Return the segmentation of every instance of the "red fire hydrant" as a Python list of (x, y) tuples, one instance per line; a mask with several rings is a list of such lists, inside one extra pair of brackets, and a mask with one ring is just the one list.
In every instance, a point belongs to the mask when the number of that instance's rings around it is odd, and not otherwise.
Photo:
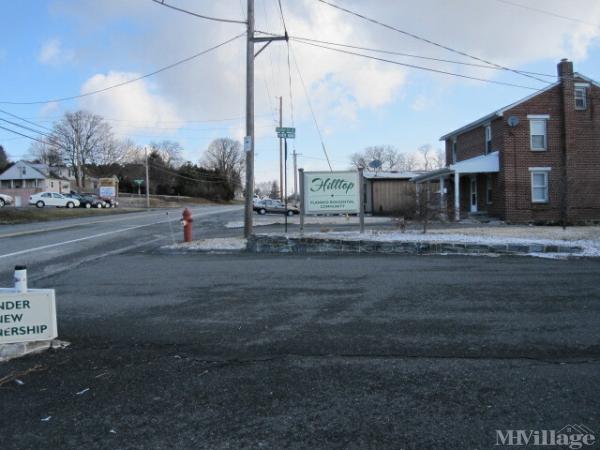
[(182, 214), (182, 218), (181, 222), (183, 227), (184, 242), (192, 242), (192, 224), (193, 220), (191, 211), (187, 208), (185, 208)]

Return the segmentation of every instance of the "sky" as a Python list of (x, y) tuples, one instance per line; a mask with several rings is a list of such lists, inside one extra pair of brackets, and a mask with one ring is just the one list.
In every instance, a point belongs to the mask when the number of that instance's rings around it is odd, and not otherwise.
[[(372, 145), (391, 145), (408, 154), (427, 144), (442, 149), (439, 137), (465, 124), (528, 95), (556, 80), (556, 65), (561, 58), (572, 59), (576, 71), (600, 81), (600, 1), (593, 0), (327, 0), (435, 43), (509, 68), (543, 74), (530, 77), (507, 71), (345, 48), (352, 51), (409, 64), (486, 80), (478, 81), (350, 55), (290, 40), (289, 46), (284, 42), (272, 42), (255, 60), (256, 181), (278, 180), (279, 143), (274, 129), (278, 120), (278, 98), (282, 95), (284, 126), (295, 126), (297, 138), (288, 145), (299, 153), (298, 165), (308, 170), (328, 169), (320, 139), (319, 130), (335, 171), (349, 168), (349, 155)], [(130, 138), (140, 145), (167, 139), (182, 143), (185, 159), (197, 163), (212, 139), (227, 137), (242, 140), (244, 135), (245, 87), (245, 36), (184, 64), (118, 88), (73, 100), (26, 105), (16, 104), (70, 97), (130, 80), (210, 48), (246, 31), (243, 24), (208, 21), (167, 8), (149, 0), (42, 0), (4, 3), (3, 8), (3, 39), (0, 43), (0, 108), (48, 128), (66, 112), (84, 108), (105, 117), (118, 137)], [(291, 36), (476, 64), (484, 63), (359, 18), (315, 0), (281, 0), (285, 24)], [(171, 4), (200, 14), (245, 21), (246, 0), (165, 0)], [(277, 0), (255, 0), (256, 30), (283, 34), (283, 26)], [(0, 141), (13, 161), (27, 156), (31, 140), (0, 129)], [(35, 133), (15, 128), (33, 137)]]

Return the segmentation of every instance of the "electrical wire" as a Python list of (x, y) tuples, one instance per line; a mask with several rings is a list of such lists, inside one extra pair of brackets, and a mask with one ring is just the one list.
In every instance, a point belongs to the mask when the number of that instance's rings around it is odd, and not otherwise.
[(41, 140), (27, 135), (11, 129), (5, 127), (0, 125), (0, 129), (16, 134), (29, 139), (35, 141), (39, 142), (43, 144), (49, 144), (46, 142)]
[(194, 178), (179, 174), (170, 170), (161, 167), (155, 166), (149, 163), (149, 166), (157, 170), (162, 171), (171, 175), (177, 177), (193, 181), (207, 183), (222, 184), (227, 181), (229, 181), (224, 178), (220, 180), (222, 181), (216, 181), (209, 179), (202, 179)]
[[(421, 59), (467, 66), (479, 68), (498, 70), (509, 70), (504, 68), (482, 64), (472, 63), (425, 56), (394, 51), (359, 46), (315, 39), (290, 35), (289, 38), (299, 41), (305, 41), (330, 45), (374, 52)], [(551, 78), (555, 78), (558, 76), (536, 72), (526, 71), (519, 71), (528, 74), (542, 76)]]
[(49, 128), (42, 125), (40, 125), (27, 119), (9, 112), (2, 109), (0, 109), (0, 112), (30, 124), (36, 126), (36, 127), (44, 129), (48, 131), (54, 131)]
[(327, 46), (322, 45), (298, 40), (293, 41), (303, 44), (330, 50), (374, 60), (402, 66), (420, 70), (432, 72), (447, 75), (484, 82), (501, 85), (526, 89), (536, 91), (540, 91), (541, 89), (534, 87), (499, 81), (475, 77), (446, 71), (427, 67), (410, 64), (378, 57)]
[(31, 132), (40, 134), (46, 137), (51, 137), (51, 136), (43, 132), (39, 131), (27, 126), (5, 119), (0, 117), (0, 121), (1, 120), (10, 124), (26, 130)]
[(316, 117), (308, 92), (307, 88), (301, 73), (299, 65), (291, 48), (290, 50), (299, 78), (301, 82), (310, 111), (320, 140), (321, 146), (327, 161), (330, 171), (333, 171), (330, 159), (326, 149), (321, 131), (317, 121)]
[(600, 29), (600, 25), (582, 20), (577, 18), (574, 18), (562, 15), (545, 10), (540, 9), (526, 5), (521, 4), (512, 2), (507, 0), (496, 0), (498, 2), (540, 13), (554, 17), (579, 23), (595, 27)]
[(367, 21), (402, 34), (429, 44), (466, 57), (491, 65), (501, 68), (526, 77), (531, 78), (544, 83), (551, 83), (547, 81), (525, 73), (490, 61), (447, 46), (415, 34), (384, 23), (364, 15), (341, 6), (337, 5), (326, 0), (315, 0), (321, 3), (355, 16)]
[(171, 5), (164, 2), (164, 0), (152, 0), (153, 2), (171, 9), (191, 15), (195, 17), (218, 22), (230, 23), (241, 24), (247, 24), (247, 21), (245, 21), (234, 19), (226, 19), (213, 17), (200, 14)]
[(57, 103), (80, 98), (90, 96), (139, 81), (170, 69), (190, 61), (201, 56), (217, 49), (245, 35), (245, 32), (244, 32), (214, 46), (188, 57), (171, 64), (158, 69), (154, 71), (126, 81), (97, 90), (87, 92), (82, 94), (47, 100), (22, 102), (10, 101), (0, 101), (0, 104), (25, 105), (32, 105), (53, 103)]

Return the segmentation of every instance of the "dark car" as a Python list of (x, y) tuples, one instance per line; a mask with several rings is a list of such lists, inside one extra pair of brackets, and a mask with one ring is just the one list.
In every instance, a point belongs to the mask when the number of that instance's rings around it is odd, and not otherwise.
[(253, 209), (259, 214), (263, 215), (269, 213), (278, 213), (287, 214), (289, 217), (300, 213), (299, 209), (294, 206), (290, 204), (287, 205), (287, 209), (285, 204), (279, 200), (270, 199), (267, 199), (254, 202)]
[(105, 208), (114, 208), (118, 206), (118, 201), (115, 199), (117, 198), (109, 197), (100, 197), (101, 201), (102, 199), (106, 204)]
[(105, 207), (105, 202), (95, 195), (86, 193), (71, 193), (64, 196), (79, 200), (80, 204), (80, 207), (87, 208), (101, 208)]

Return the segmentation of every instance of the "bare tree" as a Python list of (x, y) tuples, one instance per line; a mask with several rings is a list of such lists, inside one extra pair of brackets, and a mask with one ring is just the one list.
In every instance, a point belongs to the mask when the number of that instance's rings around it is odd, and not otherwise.
[(164, 140), (160, 142), (151, 142), (149, 146), (149, 153), (158, 153), (166, 166), (176, 168), (180, 167), (183, 163), (183, 159), (182, 154), (183, 148), (178, 142), (169, 140)]
[(242, 174), (244, 167), (244, 157), (241, 144), (237, 141), (229, 138), (220, 138), (212, 141), (203, 155), (203, 163), (207, 168), (215, 171), (224, 177), (228, 182), (233, 190), (241, 187)]
[[(351, 155), (350, 158), (352, 165), (357, 168), (362, 167), (369, 170), (379, 171), (380, 170), (404, 170), (405, 156), (392, 146), (386, 145), (379, 145), (365, 148), (362, 152), (357, 152)], [(375, 160), (381, 161), (381, 167), (377, 168), (370, 168), (368, 164)]]
[(439, 149), (435, 150), (431, 144), (426, 144), (419, 147), (418, 151), (422, 158), (423, 166), (424, 170), (434, 170), (442, 168), (445, 166), (445, 156), (443, 152)]
[(80, 188), (84, 186), (87, 173), (87, 166), (96, 162), (102, 153), (106, 153), (114, 139), (109, 125), (99, 116), (89, 112), (80, 110), (73, 113), (66, 113), (64, 117), (54, 125), (53, 130), (48, 140), (49, 145), (53, 151), (61, 155), (62, 160), (72, 168), (76, 184)]
[(269, 198), (273, 199), (277, 199), (280, 198), (280, 191), (278, 182), (275, 180), (273, 181), (272, 181), (270, 190), (269, 194)]
[(409, 171), (418, 170), (422, 167), (419, 161), (419, 155), (413, 152), (406, 155), (405, 162), (405, 170)]

